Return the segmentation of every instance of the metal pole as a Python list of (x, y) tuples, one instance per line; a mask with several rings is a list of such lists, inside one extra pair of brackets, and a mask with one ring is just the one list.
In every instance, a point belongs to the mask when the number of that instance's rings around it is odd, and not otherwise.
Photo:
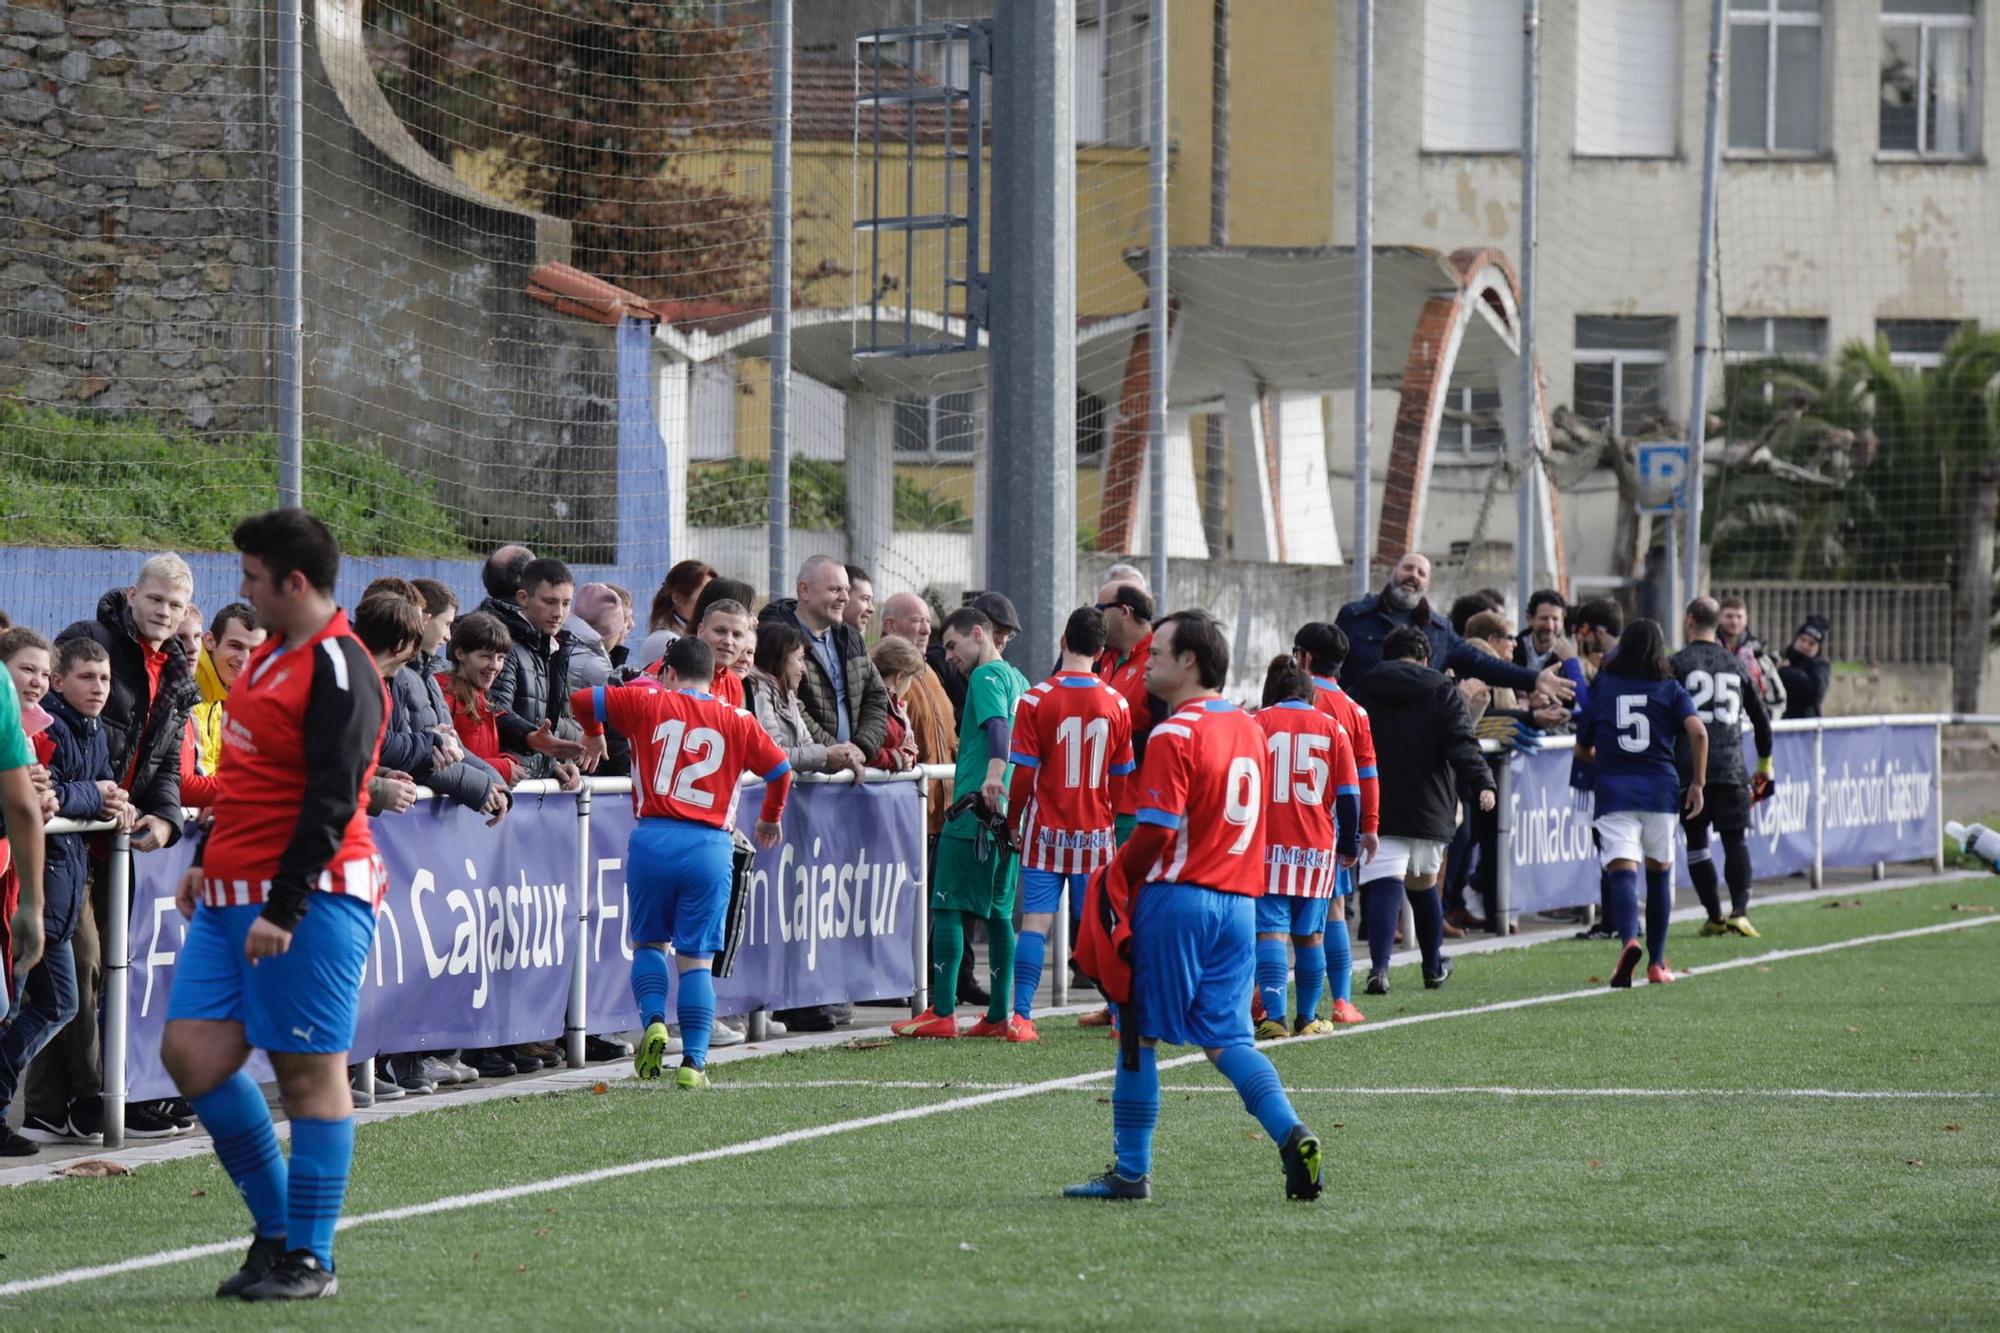
[(1824, 784), (1825, 780), (1823, 739), (1824, 735), (1823, 723), (1816, 719), (1813, 731), (1813, 772), (1811, 794), (1813, 809), (1813, 862), (1810, 875), (1810, 887), (1817, 889), (1824, 885)]
[(1507, 932), (1512, 896), (1512, 859), (1511, 836), (1513, 824), (1511, 805), (1514, 761), (1512, 756), (1503, 754), (1498, 765), (1495, 815), (1496, 819), (1494, 891), (1489, 924), (1494, 933), (1504, 936)]
[(1711, 329), (1710, 295), (1717, 216), (1717, 183), (1720, 153), (1720, 102), (1727, 23), (1727, 0), (1711, 0), (1698, 264), (1694, 318), (1693, 381), (1689, 406), (1687, 498), (1684, 584), (1690, 596), (1701, 586), (1701, 535), (1704, 477), (1703, 454)]
[(1017, 0), (998, 8), (993, 24), (992, 268), (1005, 279), (991, 285), (991, 427), (985, 507), (986, 586), (1007, 594), (1025, 614), (1019, 644), (1009, 654), (1033, 674), (1056, 657), (1062, 621), (1075, 605), (1075, 130), (1071, 97), (1075, 40), (1074, 5), (1057, 0)]
[(1538, 386), (1533, 345), (1534, 282), (1538, 240), (1539, 109), (1541, 69), (1539, 58), (1539, 0), (1523, 0), (1524, 73), (1521, 112), (1521, 183), (1520, 300), (1518, 337), (1521, 404), (1518, 419), (1523, 423), (1517, 513), (1516, 616), (1525, 625), (1528, 603), (1534, 589), (1537, 527), (1538, 445)]
[(276, 364), (279, 505), (302, 505), (303, 351), (302, 272), (302, 154), (302, 0), (278, 0), (277, 179), (278, 229)]
[(770, 410), (768, 532), (768, 586), (771, 597), (783, 596), (790, 570), (787, 545), (790, 516), (789, 458), (789, 389), (791, 374), (792, 105), (792, 0), (771, 0), (771, 39), (772, 44), (771, 251), (770, 294), (772, 325), (770, 365)]
[(565, 1022), (565, 1059), (570, 1069), (584, 1066), (588, 1023), (587, 1004), (589, 963), (591, 885), (594, 879), (590, 832), (592, 792), (586, 784), (577, 791), (577, 886), (578, 908), (575, 925), (575, 960), (570, 972), (568, 999)]
[[(920, 1015), (930, 1008), (929, 959), (929, 900), (931, 844), (926, 846), (926, 855), (918, 860), (916, 905), (912, 936), (913, 986), (911, 1004), (912, 1017)], [(921, 826), (926, 831), (928, 845), (930, 780), (926, 779), (918, 783)]]
[[(1933, 801), (1939, 823), (1940, 830), (1942, 830), (1944, 795), (1943, 751), (1943, 722), (1936, 722), (1934, 726)], [(1941, 834), (1932, 858), (1933, 871), (1942, 875), (1946, 868), (1946, 859)]]
[[(1230, 0), (1211, 0), (1212, 59), (1211, 70), (1210, 177), (1210, 210), (1209, 243), (1215, 246), (1227, 246), (1229, 237), (1230, 130)], [(1211, 560), (1227, 555), (1226, 480), (1226, 449), (1223, 414), (1211, 411), (1205, 418), (1203, 458), (1203, 526), (1205, 542)]]
[(1366, 596), (1371, 589), (1373, 532), (1371, 457), (1372, 427), (1372, 291), (1373, 287), (1372, 198), (1374, 32), (1374, 0), (1358, 0), (1356, 95), (1356, 267), (1357, 345), (1353, 414), (1355, 439), (1354, 488), (1354, 529), (1352, 538), (1353, 592), (1356, 597)]
[(106, 918), (103, 940), (101, 1075), (102, 1130), (105, 1147), (118, 1147), (124, 1142), (127, 1093), (127, 1010), (129, 954), (128, 932), (131, 906), (131, 847), (128, 833), (115, 833), (109, 854)]
[(1148, 300), (1149, 304), (1149, 447), (1148, 452), (1150, 576), (1153, 594), (1164, 605), (1168, 595), (1166, 450), (1168, 389), (1168, 67), (1168, 5), (1166, 0), (1152, 0), (1149, 27), (1149, 59), (1150, 115)]
[(1663, 573), (1663, 604), (1660, 619), (1671, 647), (1681, 647), (1681, 617), (1675, 614), (1675, 608), (1680, 605), (1677, 583), (1679, 566), (1678, 549), (1679, 532), (1674, 516), (1670, 514), (1664, 524), (1666, 550)]
[(1071, 950), (1069, 904), (1065, 902), (1059, 906), (1052, 927), (1053, 950), (1051, 961), (1053, 970), (1051, 980), (1051, 1003), (1054, 1008), (1069, 1004), (1069, 966)]

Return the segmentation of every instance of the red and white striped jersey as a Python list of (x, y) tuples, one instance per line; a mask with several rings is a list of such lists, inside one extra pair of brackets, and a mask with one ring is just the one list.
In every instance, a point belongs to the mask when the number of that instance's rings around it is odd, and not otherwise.
[(1032, 796), (1020, 819), (1023, 867), (1064, 874), (1093, 872), (1115, 853), (1113, 779), (1134, 771), (1129, 703), (1116, 690), (1089, 673), (1059, 673), (1028, 690), (1016, 706), (1010, 744), (1010, 764), (1033, 771)]
[(1325, 899), (1334, 896), (1337, 873), (1335, 798), (1338, 793), (1358, 797), (1359, 787), (1352, 746), (1339, 722), (1305, 701), (1290, 700), (1260, 710), (1254, 718), (1265, 734), (1271, 770), (1266, 822), (1266, 893)]
[(1379, 782), (1376, 753), (1372, 737), (1372, 726), (1366, 712), (1333, 678), (1315, 676), (1315, 704), (1318, 709), (1339, 722), (1347, 734), (1351, 745), (1360, 782), (1360, 832), (1375, 833), (1379, 827)]
[(1137, 823), (1158, 825), (1172, 831), (1173, 839), (1147, 876), (1147, 882), (1185, 883), (1258, 898), (1264, 893), (1266, 794), (1271, 782), (1265, 734), (1249, 714), (1222, 698), (1210, 697), (1191, 702), (1152, 729), (1137, 784)]

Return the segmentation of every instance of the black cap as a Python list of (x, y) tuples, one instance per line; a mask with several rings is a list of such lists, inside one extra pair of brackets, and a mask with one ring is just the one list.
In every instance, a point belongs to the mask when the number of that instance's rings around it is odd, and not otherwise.
[(1021, 629), (1017, 613), (1010, 599), (1004, 594), (990, 591), (978, 594), (970, 604), (988, 617), (995, 625), (1012, 633), (1019, 633)]

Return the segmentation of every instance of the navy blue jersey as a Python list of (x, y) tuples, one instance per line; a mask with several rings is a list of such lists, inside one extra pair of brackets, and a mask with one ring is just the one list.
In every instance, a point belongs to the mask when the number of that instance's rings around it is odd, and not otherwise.
[(1578, 722), (1578, 738), (1594, 750), (1595, 814), (1625, 811), (1677, 812), (1680, 786), (1676, 763), (1677, 746), (1687, 718), (1697, 714), (1690, 696), (1677, 680), (1650, 681), (1600, 673)]

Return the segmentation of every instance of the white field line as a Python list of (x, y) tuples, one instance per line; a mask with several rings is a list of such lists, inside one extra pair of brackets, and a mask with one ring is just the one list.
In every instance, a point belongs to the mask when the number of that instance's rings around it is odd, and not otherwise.
[[(342, 1218), (339, 1230), (466, 1210), (701, 1163), (750, 1156), (820, 1139), (1101, 1083), (1107, 1073), (1098, 1071), (992, 1090), (918, 1106), (779, 1133), (699, 1151), (612, 1166)], [(0, 1283), (0, 1298), (59, 1288), (193, 1260), (236, 1253), (245, 1247), (240, 1237)], [(1888, 942), (1924, 937), (1995, 924), (2000, 916), (1983, 916), (1918, 928), (1847, 939), (1822, 945), (1773, 951), (1705, 967), (1697, 975), (1704, 977), (1718, 972)], [(1595, 987), (1374, 1022), (1318, 1037), (1292, 1038), (1288, 1045), (1362, 1035), (1447, 1019), (1510, 1011), (1613, 994), (1608, 988)], [(1161, 1072), (1196, 1065), (1207, 1057), (1199, 1052), (1158, 1061)]]
[[(1973, 1101), (2000, 1098), (2000, 1093), (1974, 1090), (1797, 1089), (1593, 1087), (1526, 1087), (1491, 1085), (1317, 1087), (1285, 1085), (1287, 1095), (1370, 1097), (1434, 1097), (1480, 1095), (1510, 1098), (1595, 1098), (1680, 1099), (1720, 1098), (1876, 1101), (1880, 1100), (1934, 1100)], [(1020, 1082), (823, 1079), (815, 1080), (758, 1080), (710, 1085), (717, 1091), (736, 1092), (858, 1089), (954, 1092), (1003, 1090), (1035, 1086)], [(1234, 1088), (1225, 1084), (1165, 1084), (1162, 1093), (1236, 1095)], [(1071, 1090), (1098, 1093), (1103, 1089), (1086, 1085)], [(1096, 1076), (1101, 1081), (1113, 1077), (1109, 1070)]]

